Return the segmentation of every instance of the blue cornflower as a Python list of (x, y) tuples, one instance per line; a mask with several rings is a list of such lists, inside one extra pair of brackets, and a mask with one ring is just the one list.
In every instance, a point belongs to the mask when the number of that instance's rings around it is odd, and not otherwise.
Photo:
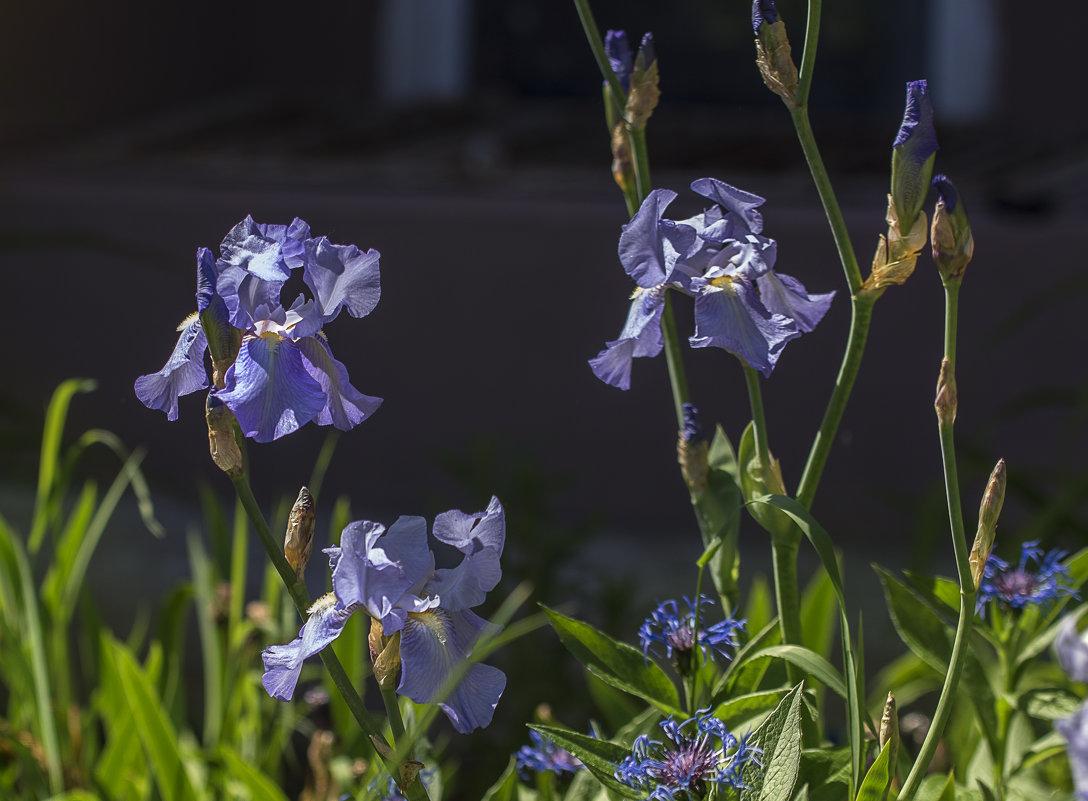
[[(654, 610), (650, 617), (644, 620), (639, 630), (639, 639), (647, 660), (651, 654), (658, 656), (653, 646), (658, 643), (665, 645), (665, 657), (674, 660), (681, 672), (687, 672), (691, 665), (691, 657), (697, 646), (708, 659), (714, 652), (727, 660), (732, 658), (731, 650), (740, 645), (736, 635), (744, 629), (745, 621), (730, 617), (707, 627), (701, 615), (696, 631), (696, 605), (689, 599), (684, 597), (687, 612), (681, 612), (678, 603), (674, 600), (665, 601)], [(698, 606), (714, 605), (713, 601), (705, 596), (700, 596)]]
[(1075, 588), (1068, 583), (1071, 579), (1069, 569), (1060, 561), (1067, 555), (1064, 551), (1052, 550), (1044, 554), (1037, 541), (1023, 542), (1020, 562), (1015, 568), (992, 553), (986, 563), (983, 576), (978, 589), (976, 612), (983, 612), (986, 605), (992, 601), (1005, 608), (1021, 610), (1034, 605), (1045, 609), (1059, 598), (1069, 596), (1077, 597)]
[(567, 751), (554, 743), (551, 739), (531, 729), (529, 733), (531, 744), (521, 747), (516, 754), (516, 769), (521, 779), (528, 779), (528, 771), (539, 773), (550, 772), (559, 775), (566, 773), (575, 773), (583, 767), (583, 763)]
[[(333, 590), (314, 604), (298, 638), (288, 644), (265, 648), (263, 686), (272, 697), (290, 701), (304, 660), (326, 647), (340, 634), (350, 614), (361, 609), (381, 624), (384, 637), (399, 634), (400, 681), (396, 691), (418, 703), (433, 703), (451, 668), (468, 656), (481, 633), (497, 628), (470, 611), (501, 579), (500, 559), (505, 539), (505, 519), (502, 504), (493, 496), (487, 510), (470, 515), (454, 509), (436, 516), (433, 529), (434, 538), (458, 549), (465, 556), (455, 568), (435, 570), (435, 558), (427, 545), (427, 526), (424, 518), (401, 516), (388, 528), (370, 521), (355, 521), (342, 530), (341, 545), (328, 548)], [(488, 725), (507, 681), (502, 671), (490, 666), (473, 663), (452, 693), (438, 703), (457, 730), (463, 733)]]
[[(171, 421), (178, 417), (178, 397), (210, 386), (204, 359), (209, 337), (236, 340), (227, 364), (217, 365), (215, 361), (230, 345), (211, 349), (217, 377), (215, 396), (232, 411), (244, 435), (260, 442), (276, 440), (310, 421), (348, 431), (380, 407), (381, 399), (364, 395), (350, 384), (346, 368), (333, 357), (322, 329), (345, 309), (353, 318), (370, 314), (380, 298), (379, 254), (376, 250), (360, 251), (356, 246), (331, 244), (326, 237), (311, 238), (308, 224), (297, 218), (288, 226), (257, 223), (249, 216), (226, 234), (218, 260), (205, 247), (197, 251), (198, 283), (198, 313), (182, 323), (180, 337), (168, 362), (158, 373), (141, 376), (135, 383), (135, 394), (147, 407), (164, 411)], [(312, 297), (301, 294), (288, 308), (282, 304), (281, 292), (294, 270), (299, 269)]]
[(719, 792), (728, 788), (743, 789), (742, 769), (749, 763), (762, 767), (760, 749), (747, 744), (748, 735), (738, 738), (731, 734), (720, 720), (711, 716), (708, 710), (700, 710), (695, 717), (678, 723), (672, 716), (659, 724), (668, 742), (653, 740), (647, 735), (641, 735), (634, 742), (632, 752), (616, 770), (614, 775), (617, 780), (641, 792), (649, 792), (648, 800), (657, 801), (670, 801), (706, 798), (708, 789), (714, 784)]

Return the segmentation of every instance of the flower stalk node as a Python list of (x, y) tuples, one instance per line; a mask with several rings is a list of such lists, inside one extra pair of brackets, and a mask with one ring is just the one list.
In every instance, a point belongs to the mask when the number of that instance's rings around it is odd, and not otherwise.
[(237, 426), (233, 415), (228, 407), (216, 398), (214, 394), (209, 393), (206, 404), (206, 421), (208, 429), (210, 455), (215, 465), (233, 479), (244, 475), (244, 460), (235, 434)]
[(940, 426), (951, 426), (955, 421), (958, 408), (958, 393), (954, 371), (950, 360), (946, 356), (942, 361), (937, 388), (935, 402), (935, 409)]

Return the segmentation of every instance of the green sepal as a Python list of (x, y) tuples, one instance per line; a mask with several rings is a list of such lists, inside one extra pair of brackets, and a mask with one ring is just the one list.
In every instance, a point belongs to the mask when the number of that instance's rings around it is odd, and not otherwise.
[(565, 616), (547, 607), (542, 606), (562, 642), (580, 662), (588, 668), (594, 668), (593, 675), (609, 684), (650, 702), (668, 714), (673, 714), (681, 707), (676, 687), (661, 667), (635, 648), (612, 638), (587, 623)]

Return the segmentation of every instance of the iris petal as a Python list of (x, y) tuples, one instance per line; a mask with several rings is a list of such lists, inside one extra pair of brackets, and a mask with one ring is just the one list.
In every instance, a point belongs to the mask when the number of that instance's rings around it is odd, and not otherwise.
[(292, 267), (301, 265), (302, 241), (309, 237), (309, 228), (304, 221), (296, 218), (290, 226), (271, 224), (256, 224), (251, 216), (247, 216), (244, 220), (235, 225), (221, 243), (222, 260), (229, 265), (241, 268), (260, 279), (268, 281), (285, 281), (289, 276)]
[(183, 329), (171, 355), (162, 369), (156, 373), (140, 376), (136, 381), (134, 387), (136, 395), (147, 407), (165, 412), (171, 422), (178, 418), (178, 397), (210, 386), (203, 358), (207, 345), (205, 334), (198, 321), (194, 321)]
[(302, 355), (302, 365), (311, 377), (318, 383), (326, 398), (324, 405), (314, 419), (320, 425), (334, 425), (338, 430), (348, 431), (373, 414), (382, 405), (382, 399), (362, 394), (350, 384), (346, 367), (334, 358), (325, 340), (315, 337), (306, 337), (295, 342)]
[(226, 372), (224, 389), (216, 395), (235, 415), (244, 435), (260, 442), (268, 442), (293, 432), (319, 414), (326, 405), (327, 397), (320, 384), (312, 378), (303, 365), (303, 358), (295, 343), (274, 334), (267, 334), (261, 337), (247, 337), (243, 342), (236, 361)]
[(763, 226), (761, 213), (755, 209), (765, 202), (764, 198), (737, 188), (715, 178), (708, 177), (695, 180), (691, 185), (692, 190), (716, 203), (728, 212), (737, 215), (751, 233), (757, 234), (761, 233)]
[(664, 306), (664, 289), (640, 293), (632, 300), (624, 327), (618, 339), (607, 343), (605, 348), (589, 363), (595, 375), (607, 384), (625, 390), (629, 389), (632, 358), (654, 357), (663, 349), (663, 336), (661, 332), (661, 317)]
[(792, 318), (801, 332), (811, 332), (827, 313), (835, 293), (809, 295), (801, 282), (791, 276), (779, 274), (771, 270), (757, 279), (761, 300), (769, 311)]
[(286, 645), (274, 645), (265, 649), (261, 655), (266, 669), (261, 681), (270, 696), (285, 701), (291, 700), (304, 660), (317, 653), (331, 643), (342, 631), (346, 621), (353, 610), (338, 603), (328, 603), (315, 609), (299, 631), (300, 636)]
[(689, 226), (662, 218), (665, 209), (678, 194), (670, 190), (656, 189), (651, 192), (631, 220), (622, 228), (618, 249), (619, 258), (626, 272), (643, 288), (651, 288), (670, 280), (676, 262), (694, 246), (696, 241), (695, 230)]
[(410, 698), (417, 703), (437, 702), (458, 732), (465, 733), (490, 724), (496, 706), (506, 684), (505, 674), (496, 668), (481, 664), (472, 664), (458, 684), (446, 698), (438, 699), (438, 694), (453, 667), (467, 655), (480, 634), (492, 626), (470, 611), (450, 611), (441, 608), (418, 614), (410, 615), (401, 634), (400, 650), (402, 673), (397, 692)]
[(353, 317), (360, 318), (370, 313), (376, 306), (380, 298), (379, 252), (372, 249), (362, 253), (355, 245), (338, 245), (330, 243), (325, 236), (305, 242), (306, 262), (304, 270), (304, 281), (312, 291), (327, 323), (337, 316), (343, 307)]
[(697, 278), (696, 287), (702, 287), (695, 300), (695, 334), (688, 340), (693, 348), (713, 346), (722, 348), (738, 356), (750, 366), (766, 376), (770, 375), (786, 343), (801, 335), (793, 321), (779, 314), (773, 314), (764, 307), (746, 280), (734, 280), (724, 287), (716, 287)]

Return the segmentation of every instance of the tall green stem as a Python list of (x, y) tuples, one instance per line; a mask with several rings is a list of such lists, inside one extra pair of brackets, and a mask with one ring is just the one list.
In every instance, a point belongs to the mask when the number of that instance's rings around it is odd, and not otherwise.
[[(243, 475), (231, 479), (237, 495), (260, 540), (300, 614), (305, 617), (311, 605), (311, 599), (303, 582), (299, 581), (284, 556), (282, 545), (273, 535), (254, 497), (247, 476)], [(350, 679), (332, 648), (326, 648), (320, 651), (320, 656), (329, 674), (352, 714), (362, 729), (371, 739), (387, 745), (380, 728), (372, 716), (367, 710)], [(427, 801), (428, 797), (422, 781), (413, 781), (404, 791), (408, 801)], [(386, 768), (399, 781), (398, 767), (382, 758)]]
[(822, 5), (822, 0), (809, 0), (808, 4), (805, 39), (796, 98), (798, 106), (805, 107), (807, 105), (818, 42)]
[[(960, 608), (956, 636), (946, 677), (933, 719), (922, 746), (900, 793), (900, 800), (907, 801), (913, 797), (932, 759), (950, 717), (959, 680), (962, 672), (975, 614), (976, 591), (970, 567), (965, 535), (954, 445), (953, 429), (955, 412), (940, 416), (939, 431), (950, 525), (960, 587)], [(958, 285), (946, 288), (945, 343), (945, 358), (949, 360), (948, 380), (954, 387), (954, 373), (958, 311)]]

